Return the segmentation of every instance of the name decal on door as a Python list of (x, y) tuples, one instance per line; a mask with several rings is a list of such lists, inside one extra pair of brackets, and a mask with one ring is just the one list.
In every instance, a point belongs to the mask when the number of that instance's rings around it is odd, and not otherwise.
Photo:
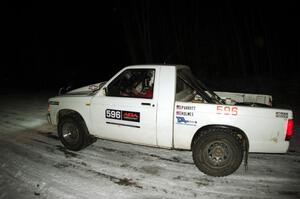
[(105, 117), (109, 119), (121, 120), (135, 122), (140, 122), (140, 113), (138, 112), (127, 111), (121, 110), (110, 109), (106, 109), (105, 113)]

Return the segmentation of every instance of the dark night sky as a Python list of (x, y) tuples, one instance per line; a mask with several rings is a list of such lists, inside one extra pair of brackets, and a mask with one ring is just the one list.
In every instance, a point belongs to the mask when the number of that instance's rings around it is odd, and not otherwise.
[(241, 79), (257, 77), (281, 81), (289, 77), (296, 78), (300, 60), (298, 10), (295, 2), (289, 1), (282, 2), (277, 4), (272, 1), (264, 4), (258, 1), (228, 2), (205, 4), (201, 1), (128, 1), (114, 0), (107, 3), (100, 1), (94, 3), (83, 1), (72, 1), (68, 2), (54, 1), (28, 1), (13, 2), (1, 6), (1, 66), (0, 82), (2, 88), (20, 86), (41, 89), (57, 88), (67, 83), (75, 82), (79, 84), (92, 83), (106, 80), (124, 66), (133, 64), (154, 63), (174, 63), (190, 65), (199, 78), (208, 80), (240, 78)]

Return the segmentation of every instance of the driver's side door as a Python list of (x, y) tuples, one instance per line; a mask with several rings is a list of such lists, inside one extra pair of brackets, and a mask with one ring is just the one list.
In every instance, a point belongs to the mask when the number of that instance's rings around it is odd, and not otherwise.
[[(109, 139), (140, 144), (151, 145), (157, 145), (156, 138), (156, 122), (157, 100), (156, 90), (158, 87), (156, 86), (155, 77), (158, 77), (158, 71), (153, 68), (147, 69), (128, 69), (124, 71), (106, 86), (106, 94), (97, 96), (94, 97), (91, 104), (91, 113), (93, 132), (96, 136)], [(139, 97), (121, 94), (125, 91), (129, 89), (125, 87), (130, 86), (132, 78), (142, 78), (138, 76), (141, 75), (148, 74), (148, 72), (152, 72), (153, 74), (152, 80), (153, 92), (152, 96), (144, 97), (139, 96)], [(129, 74), (133, 75), (128, 78)], [(125, 81), (129, 79), (129, 83)]]

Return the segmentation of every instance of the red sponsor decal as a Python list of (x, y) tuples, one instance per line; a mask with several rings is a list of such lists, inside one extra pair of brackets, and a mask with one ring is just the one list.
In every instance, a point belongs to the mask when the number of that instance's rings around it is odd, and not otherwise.
[(139, 118), (138, 114), (136, 113), (128, 112), (124, 112), (123, 116), (127, 118)]
[(123, 111), (122, 114), (122, 120), (137, 122), (140, 122), (140, 114), (139, 112), (135, 112)]

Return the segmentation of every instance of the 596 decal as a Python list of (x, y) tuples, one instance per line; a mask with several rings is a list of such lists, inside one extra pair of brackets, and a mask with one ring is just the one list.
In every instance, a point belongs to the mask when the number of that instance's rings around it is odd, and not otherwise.
[(105, 114), (106, 118), (115, 119), (121, 120), (121, 110), (106, 109)]
[(236, 116), (238, 115), (238, 107), (232, 106), (226, 106), (218, 105), (217, 108), (217, 114), (227, 115), (231, 115)]
[(140, 113), (138, 112), (126, 111), (122, 110), (106, 109), (105, 112), (105, 117), (111, 119), (122, 120), (136, 122), (140, 122)]

